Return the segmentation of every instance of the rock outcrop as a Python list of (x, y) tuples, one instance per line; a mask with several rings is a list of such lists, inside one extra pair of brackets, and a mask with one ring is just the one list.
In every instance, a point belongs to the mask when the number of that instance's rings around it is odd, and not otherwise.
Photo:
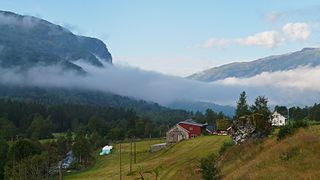
[[(264, 120), (263, 119), (262, 115), (258, 114), (253, 114), (251, 115), (243, 116), (233, 122), (231, 133), (232, 135), (232, 139), (234, 144), (238, 144), (249, 140), (253, 140), (254, 141), (265, 138), (269, 133), (271, 129), (271, 125), (267, 122), (268, 123), (262, 123), (260, 122)], [(264, 124), (263, 128), (261, 128), (261, 124)]]

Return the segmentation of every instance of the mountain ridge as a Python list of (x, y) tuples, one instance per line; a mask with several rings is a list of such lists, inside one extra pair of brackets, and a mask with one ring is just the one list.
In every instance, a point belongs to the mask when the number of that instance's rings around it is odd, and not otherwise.
[(178, 100), (180, 101), (175, 101), (166, 106), (170, 107), (168, 108), (177, 109), (181, 109), (189, 111), (194, 112), (194, 113), (198, 111), (204, 113), (205, 113), (207, 109), (210, 109), (218, 113), (218, 112), (222, 112), (226, 115), (230, 117), (233, 117), (235, 112), (235, 108), (231, 106), (215, 104), (215, 103), (199, 101), (194, 101), (188, 100), (190, 101), (184, 100)]
[(275, 55), (257, 59), (257, 60), (245, 62), (235, 62), (216, 67), (211, 68), (198, 73), (196, 73), (186, 77), (186, 78), (208, 82), (217, 81), (215, 80), (220, 80), (231, 77), (242, 78), (252, 77), (259, 74), (263, 72), (270, 72), (291, 70), (303, 66), (309, 66), (314, 67), (320, 65), (320, 48), (303, 48), (302, 50), (294, 52), (284, 54), (280, 55)]

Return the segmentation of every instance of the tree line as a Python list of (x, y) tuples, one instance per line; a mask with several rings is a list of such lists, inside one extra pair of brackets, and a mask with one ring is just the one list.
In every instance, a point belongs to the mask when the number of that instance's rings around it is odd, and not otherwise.
[(14, 139), (18, 137), (23, 137), (35, 139), (43, 139), (52, 137), (51, 132), (65, 132), (69, 130), (74, 131), (81, 129), (83, 131), (87, 134), (97, 134), (103, 137), (107, 137), (111, 140), (120, 140), (129, 136), (134, 136), (142, 138), (147, 137), (151, 134), (154, 137), (158, 137), (164, 134), (168, 127), (185, 118), (185, 115), (175, 117), (174, 120), (162, 121), (154, 121), (150, 116), (139, 116), (136, 112), (131, 109), (82, 105), (69, 104), (55, 105), (44, 105), (32, 102), (23, 102), (7, 100), (0, 100), (0, 136), (7, 140)]

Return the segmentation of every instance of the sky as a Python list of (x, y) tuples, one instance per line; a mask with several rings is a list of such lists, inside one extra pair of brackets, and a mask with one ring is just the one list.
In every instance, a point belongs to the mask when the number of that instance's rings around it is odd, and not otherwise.
[(318, 47), (319, 41), (320, 21), (320, 2), (315, 0), (302, 1), (298, 0), (264, 0), (250, 1), (226, 0), (216, 1), (204, 0), (200, 1), (192, 0), (164, 0), (160, 1), (138, 0), (97, 0), (93, 1), (63, 0), (46, 1), (34, 0), (23, 1), (19, 0), (0, 0), (1, 10), (11, 11), (19, 14), (36, 16), (66, 27), (76, 34), (95, 37), (103, 40), (111, 53), (115, 64), (128, 65), (147, 70), (155, 71), (166, 74), (184, 77), (208, 68), (236, 61), (249, 61), (266, 56), (286, 53), (299, 50), (305, 47)]

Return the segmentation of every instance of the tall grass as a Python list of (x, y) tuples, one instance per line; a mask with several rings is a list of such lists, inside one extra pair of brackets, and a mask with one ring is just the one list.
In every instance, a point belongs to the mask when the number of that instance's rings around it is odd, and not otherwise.
[[(272, 135), (266, 139), (260, 142), (250, 142), (239, 145), (235, 145), (227, 149), (222, 158), (219, 159), (218, 166), (221, 171), (222, 177), (224, 179), (320, 179), (320, 170), (319, 172), (320, 164), (320, 125), (310, 126), (307, 128), (299, 128), (291, 135), (285, 137), (281, 141), (277, 140), (277, 134)], [(306, 127), (305, 124), (296, 124), (295, 127)]]

